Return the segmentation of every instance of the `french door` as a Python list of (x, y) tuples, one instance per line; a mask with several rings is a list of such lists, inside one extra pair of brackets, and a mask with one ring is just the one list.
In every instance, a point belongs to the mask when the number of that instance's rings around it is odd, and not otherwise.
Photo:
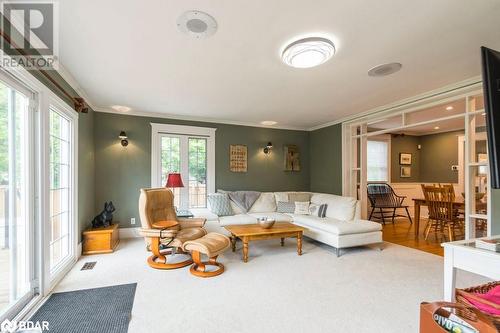
[(173, 189), (174, 195), (174, 203), (179, 209), (202, 208), (207, 207), (207, 194), (215, 192), (215, 128), (152, 123), (151, 182), (152, 187), (165, 187), (169, 173), (180, 173), (185, 187)]
[(186, 135), (160, 134), (161, 168), (161, 184), (166, 185), (168, 174), (173, 172), (180, 173), (184, 184), (184, 188), (174, 188), (174, 204), (181, 209), (206, 207), (207, 183), (207, 138)]
[(9, 76), (0, 75), (0, 82), (0, 319), (11, 317), (21, 309), (35, 294), (34, 245), (34, 167), (35, 163), (33, 146), (34, 132), (34, 118), (33, 114), (34, 100), (34, 94)]

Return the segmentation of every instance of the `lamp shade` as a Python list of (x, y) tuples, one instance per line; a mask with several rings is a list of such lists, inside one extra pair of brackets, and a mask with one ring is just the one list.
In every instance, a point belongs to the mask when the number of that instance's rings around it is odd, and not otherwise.
[(171, 188), (175, 188), (184, 187), (184, 185), (180, 173), (169, 173), (167, 179), (166, 187)]

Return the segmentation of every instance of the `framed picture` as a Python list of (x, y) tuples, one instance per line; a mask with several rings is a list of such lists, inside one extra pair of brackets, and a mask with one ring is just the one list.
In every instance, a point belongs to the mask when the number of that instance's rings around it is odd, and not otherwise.
[(400, 177), (403, 178), (410, 178), (411, 176), (411, 167), (407, 166), (401, 166), (400, 169)]
[(298, 147), (295, 145), (285, 145), (284, 148), (284, 167), (285, 171), (300, 171), (300, 156)]
[(248, 159), (247, 146), (245, 145), (230, 145), (230, 151), (229, 149), (230, 157), (230, 171), (233, 172), (247, 172), (247, 157)]
[(400, 161), (400, 165), (411, 165), (412, 163), (412, 154), (410, 153), (400, 153), (399, 156)]

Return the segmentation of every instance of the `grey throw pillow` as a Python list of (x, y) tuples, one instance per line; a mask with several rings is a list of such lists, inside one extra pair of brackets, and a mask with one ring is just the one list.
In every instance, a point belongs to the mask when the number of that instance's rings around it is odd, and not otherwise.
[(229, 198), (227, 193), (214, 193), (208, 195), (208, 201), (210, 209), (213, 213), (219, 216), (226, 216), (233, 215), (233, 211), (230, 204)]
[(289, 213), (293, 214), (295, 210), (295, 202), (286, 202), (278, 201), (277, 204), (277, 212), (282, 213)]

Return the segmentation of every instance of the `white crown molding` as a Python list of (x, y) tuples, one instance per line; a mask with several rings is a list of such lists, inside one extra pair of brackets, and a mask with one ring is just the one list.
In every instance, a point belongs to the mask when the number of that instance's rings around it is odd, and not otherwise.
[(161, 113), (142, 111), (133, 110), (125, 112), (121, 112), (114, 110), (110, 108), (106, 108), (96, 107), (98, 108), (93, 108), (95, 112), (109, 113), (122, 115), (126, 115), (144, 117), (149, 117), (166, 119), (190, 121), (217, 124), (237, 125), (240, 126), (255, 127), (271, 129), (291, 130), (304, 131), (308, 131), (307, 127), (279, 126), (280, 125), (266, 126), (258, 123), (235, 121), (220, 119), (209, 118), (205, 117), (187, 116), (173, 114)]
[(312, 131), (320, 129), (342, 123), (355, 120), (364, 117), (379, 113), (392, 111), (399, 108), (406, 108), (427, 102), (434, 97), (438, 96), (442, 98), (444, 94), (449, 94), (461, 92), (462, 93), (466, 90), (472, 90), (480, 88), (482, 81), (481, 76), (474, 76), (476, 77), (461, 81), (436, 89), (392, 103), (381, 106), (349, 116), (345, 117), (320, 125), (308, 128), (307, 131)]

